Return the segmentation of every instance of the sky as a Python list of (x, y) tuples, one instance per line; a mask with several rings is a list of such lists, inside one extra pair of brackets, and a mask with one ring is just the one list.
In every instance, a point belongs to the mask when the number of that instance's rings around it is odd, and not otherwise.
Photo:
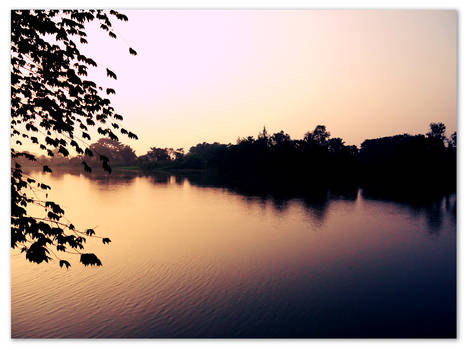
[[(333, 137), (340, 137), (349, 145), (358, 145), (366, 139), (405, 133), (427, 133), (430, 121), (446, 123), (448, 136), (456, 130), (457, 110), (457, 12), (443, 10), (129, 10), (124, 12), (129, 18), (128, 22), (114, 22), (118, 39), (113, 39), (93, 25), (88, 26), (88, 45), (83, 46), (83, 52), (95, 58), (102, 70), (90, 73), (92, 78), (118, 91), (111, 99), (117, 111), (124, 116), (124, 125), (139, 136), (139, 141), (121, 140), (133, 147), (138, 155), (143, 154), (152, 146), (188, 149), (201, 142), (235, 143), (238, 137), (256, 136), (265, 125), (270, 134), (283, 130), (298, 139), (319, 124), (324, 124)], [(103, 67), (109, 67), (119, 76), (116, 82), (106, 78)], [(129, 45), (139, 53), (136, 57), (128, 54)]]

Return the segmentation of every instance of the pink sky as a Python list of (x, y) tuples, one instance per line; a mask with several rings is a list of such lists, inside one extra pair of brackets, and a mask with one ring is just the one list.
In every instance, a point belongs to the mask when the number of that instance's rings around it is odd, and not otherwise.
[[(184, 148), (203, 142), (235, 143), (238, 136), (256, 136), (265, 124), (269, 132), (286, 131), (294, 138), (299, 138), (318, 124), (326, 125), (332, 136), (343, 138), (346, 143), (359, 145), (365, 139), (403, 133), (425, 133), (431, 121), (445, 122), (449, 134), (456, 130), (457, 104), (457, 13), (453, 11), (268, 10), (131, 10), (126, 12), (130, 22), (115, 23), (119, 38), (115, 40), (92, 28), (85, 51), (99, 63), (117, 72), (117, 82), (101, 77), (104, 84), (115, 88), (117, 93), (112, 99), (114, 107), (125, 116), (124, 124), (140, 137), (139, 141), (121, 140), (132, 146), (139, 155), (145, 153), (150, 146)], [(128, 45), (138, 52), (137, 57), (128, 55)]]

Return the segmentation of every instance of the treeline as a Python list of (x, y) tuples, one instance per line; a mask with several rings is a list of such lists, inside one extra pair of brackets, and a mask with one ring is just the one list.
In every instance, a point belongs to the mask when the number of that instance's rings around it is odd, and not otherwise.
[(359, 150), (356, 146), (347, 146), (341, 138), (332, 138), (325, 126), (319, 125), (311, 132), (307, 132), (302, 139), (295, 140), (282, 131), (271, 135), (264, 129), (256, 138), (250, 137), (239, 139), (236, 145), (209, 144), (203, 143), (191, 148), (189, 153), (175, 165), (180, 168), (193, 168), (212, 169), (229, 180), (247, 185), (277, 188), (285, 186), (297, 192), (308, 191), (312, 193), (326, 188), (343, 191), (352, 191), (357, 187), (362, 187), (367, 195), (401, 197), (412, 195), (420, 198), (437, 196), (456, 191), (456, 132), (448, 138), (445, 134), (446, 126), (441, 123), (431, 123), (428, 132), (424, 135), (413, 135), (405, 134), (363, 141)]
[(236, 144), (202, 143), (190, 148), (189, 152), (185, 154), (183, 149), (162, 148), (152, 147), (145, 155), (137, 156), (132, 148), (117, 141), (108, 139), (100, 139), (89, 147), (92, 153), (70, 158), (57, 155), (52, 160), (53, 165), (67, 165), (99, 167), (98, 156), (102, 155), (108, 158), (112, 167), (131, 166), (147, 171), (160, 170), (201, 170), (216, 174), (227, 181), (266, 187), (295, 186), (303, 190), (318, 188), (351, 188), (357, 186), (363, 187), (367, 192), (415, 192), (421, 195), (456, 191), (456, 132), (448, 138), (445, 134), (446, 126), (441, 123), (431, 123), (427, 134), (414, 135), (405, 134), (363, 141), (360, 147), (346, 145), (341, 138), (331, 136), (324, 125), (319, 125), (311, 132), (307, 132), (302, 139), (293, 139), (283, 131), (269, 135), (265, 127), (257, 137), (250, 136), (238, 139)]
[(452, 134), (450, 138), (445, 137), (445, 126), (440, 123), (431, 123), (429, 132), (425, 135), (399, 135), (364, 141), (360, 149), (358, 158), (359, 172), (359, 181), (368, 194), (374, 194), (390, 192), (395, 196), (405, 192), (414, 192), (422, 196), (439, 195), (456, 191), (457, 168), (456, 161), (456, 133)]
[(269, 135), (265, 129), (255, 138), (251, 136), (238, 140), (236, 145), (209, 144), (203, 143), (191, 148), (189, 153), (179, 165), (181, 167), (188, 167), (213, 169), (223, 176), (238, 179), (244, 182), (258, 179), (263, 183), (277, 184), (291, 179), (299, 185), (305, 182), (316, 183), (334, 183), (341, 182), (340, 175), (345, 172), (348, 180), (357, 180), (357, 165), (355, 161), (358, 155), (358, 150), (356, 146), (346, 146), (341, 138), (331, 138), (325, 126), (318, 125), (313, 132), (306, 133), (303, 139), (295, 140), (283, 131)]

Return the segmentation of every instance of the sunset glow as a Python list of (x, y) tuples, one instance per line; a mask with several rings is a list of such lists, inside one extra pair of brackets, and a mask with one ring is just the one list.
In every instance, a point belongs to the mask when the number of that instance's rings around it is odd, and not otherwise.
[[(115, 24), (121, 40), (114, 40), (96, 29), (91, 32), (88, 45), (83, 45), (83, 50), (92, 54), (103, 67), (111, 67), (119, 76), (116, 84), (102, 76), (102, 84), (114, 84), (117, 94), (111, 101), (125, 117), (125, 124), (139, 135), (140, 141), (130, 143), (138, 154), (145, 153), (150, 146), (187, 148), (200, 142), (236, 143), (237, 137), (256, 136), (263, 126), (274, 132), (284, 130), (297, 139), (318, 124), (325, 124), (333, 136), (342, 137), (346, 143), (359, 145), (365, 139), (401, 133), (426, 133), (429, 122), (440, 121), (446, 123), (448, 135), (456, 129), (457, 15), (456, 11), (325, 11), (285, 10), (263, 11), (242, 10), (232, 11), (208, 10), (186, 11), (155, 10), (143, 11), (126, 11), (130, 21)], [(136, 57), (125, 54), (129, 45), (139, 51)]]

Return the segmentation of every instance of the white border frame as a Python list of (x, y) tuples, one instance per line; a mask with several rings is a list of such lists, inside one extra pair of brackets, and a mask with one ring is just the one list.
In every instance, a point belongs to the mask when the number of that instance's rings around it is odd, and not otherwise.
[[(344, 346), (350, 350), (407, 348), (422, 346), (424, 350), (443, 348), (465, 348), (467, 332), (466, 320), (467, 308), (462, 296), (466, 297), (465, 286), (466, 258), (462, 255), (467, 254), (466, 241), (462, 234), (467, 232), (464, 222), (467, 218), (466, 208), (464, 205), (465, 189), (461, 180), (465, 175), (466, 154), (463, 133), (462, 106), (465, 106), (465, 95), (462, 88), (465, 84), (465, 74), (461, 63), (465, 57), (466, 37), (466, 28), (464, 19), (467, 15), (467, 2), (462, 0), (428, 1), (406, 0), (352, 1), (260, 0), (161, 0), (147, 1), (137, 0), (127, 1), (119, 0), (91, 1), (87, 0), (77, 1), (60, 1), (56, 0), (40, 2), (16, 0), (9, 0), (1, 2), (1, 42), (2, 80), (1, 89), (3, 121), (0, 125), (0, 182), (0, 195), (2, 199), (1, 221), (2, 233), (1, 296), (0, 300), (1, 320), (0, 326), (1, 342), (4, 348), (16, 347), (23, 348), (46, 349), (50, 350), (68, 348), (77, 349), (84, 346), (93, 348), (111, 346), (116, 349), (125, 349), (131, 346), (151, 349), (155, 347), (167, 349), (190, 347), (190, 349), (246, 348), (265, 347), (269, 349), (281, 349), (288, 347), (303, 349), (313, 347), (332, 349)], [(10, 259), (9, 236), (9, 219), (10, 203), (9, 170), (10, 166), (9, 155), (9, 117), (10, 91), (8, 83), (10, 79), (9, 60), (10, 30), (10, 9), (15, 8), (99, 8), (130, 9), (161, 9), (165, 8), (176, 9), (182, 8), (195, 9), (205, 8), (232, 9), (411, 9), (454, 9), (458, 11), (458, 116), (457, 120), (458, 142), (458, 190), (457, 197), (458, 217), (458, 340), (279, 340), (160, 340), (156, 339), (146, 340), (10, 340)]]

